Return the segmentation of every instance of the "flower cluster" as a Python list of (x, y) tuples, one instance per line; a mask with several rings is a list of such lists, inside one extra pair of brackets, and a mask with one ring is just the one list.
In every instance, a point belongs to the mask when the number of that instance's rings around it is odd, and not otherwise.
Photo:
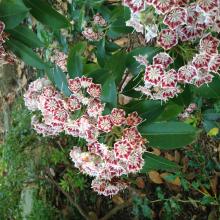
[(180, 115), (179, 113), (179, 118), (182, 120), (184, 120), (190, 117), (193, 112), (197, 109), (197, 105), (195, 103), (191, 103), (184, 111), (184, 113), (183, 111)]
[[(220, 21), (219, 17), (220, 13), (220, 5), (219, 0), (201, 0), (197, 1), (179, 0), (134, 0), (123, 0), (123, 4), (129, 7), (131, 12), (131, 17), (127, 24), (128, 26), (132, 26), (136, 31), (145, 34), (146, 43), (157, 36), (157, 42), (160, 46), (166, 50), (170, 49), (175, 46), (178, 42), (178, 40), (184, 41), (193, 40), (202, 36), (204, 32), (208, 29), (212, 29), (213, 31), (220, 32)], [(163, 28), (165, 24), (165, 28), (159, 30), (159, 26)], [(160, 25), (162, 16), (163, 25)], [(154, 16), (154, 12), (159, 15), (160, 16)]]
[(217, 75), (220, 65), (220, 55), (218, 52), (219, 40), (211, 35), (212, 34), (207, 34), (201, 38), (199, 46), (199, 53), (195, 55), (193, 59), (185, 65), (181, 67), (176, 71), (175, 69), (170, 69), (166, 71), (170, 64), (172, 64), (174, 60), (170, 57), (168, 53), (164, 52), (159, 53), (153, 57), (153, 64), (149, 65), (145, 57), (141, 56), (134, 57), (140, 64), (145, 66), (145, 72), (144, 79), (145, 85), (137, 87), (136, 90), (140, 91), (151, 99), (167, 101), (170, 98), (172, 98), (181, 92), (180, 86), (177, 84), (191, 84), (199, 87), (203, 85), (211, 82), (214, 76), (210, 73), (216, 73)]
[(66, 54), (64, 52), (56, 51), (52, 57), (52, 59), (51, 59), (56, 65), (60, 67), (63, 72), (67, 72), (67, 58), (68, 58)]
[(101, 28), (106, 26), (107, 24), (104, 18), (98, 13), (95, 15), (94, 15), (92, 23), (93, 25), (90, 27), (85, 27), (82, 33), (85, 38), (90, 41), (98, 41), (103, 38), (103, 33), (101, 29), (100, 30), (100, 26)]
[(202, 86), (203, 84), (207, 84), (211, 82), (213, 77), (212, 73), (210, 72), (218, 74), (218, 72), (220, 65), (220, 54), (218, 54), (218, 52), (219, 40), (211, 35), (212, 34), (205, 34), (201, 39), (199, 45), (199, 53), (194, 56), (192, 60), (186, 65), (181, 67), (178, 72), (178, 80), (181, 82), (192, 84), (198, 87)]
[(100, 194), (107, 196), (116, 194), (127, 187), (127, 183), (122, 179), (120, 179), (120, 176), (138, 172), (143, 166), (144, 162), (142, 155), (145, 150), (144, 145), (145, 141), (137, 129), (137, 125), (141, 122), (141, 119), (135, 111), (126, 117), (125, 110), (114, 108), (111, 113), (112, 114), (101, 116), (103, 115), (98, 116), (97, 122), (98, 133), (97, 140), (88, 144), (88, 152), (82, 152), (80, 148), (74, 147), (70, 154), (71, 157), (76, 167), (80, 169), (82, 172), (96, 178), (92, 181), (92, 188)]
[[(170, 98), (172, 98), (181, 92), (181, 88), (177, 85), (178, 79), (178, 72), (175, 72), (177, 71), (173, 69), (167, 70), (168, 66), (173, 63), (173, 59), (167, 53), (163, 52), (162, 52), (153, 57), (153, 64), (151, 65), (148, 64), (146, 60), (144, 63), (144, 57), (142, 57), (142, 62), (139, 64), (145, 65), (145, 69), (144, 80), (145, 84), (146, 85), (137, 87), (135, 90), (140, 91), (144, 94), (151, 99), (156, 100), (161, 100), (166, 101)], [(140, 56), (139, 55), (138, 59), (136, 58), (137, 61), (140, 62)]]
[(101, 103), (100, 97), (101, 95), (101, 85), (93, 83), (91, 78), (83, 77), (77, 78), (67, 80), (69, 88), (72, 93), (70, 97), (65, 97), (54, 88), (50, 82), (45, 78), (38, 79), (30, 84), (28, 90), (24, 96), (25, 104), (27, 108), (35, 113), (32, 119), (32, 126), (38, 133), (47, 136), (54, 136), (62, 132), (72, 136), (84, 139), (87, 144), (87, 151), (82, 150), (80, 147), (75, 147), (71, 150), (70, 155), (76, 167), (82, 172), (95, 178), (92, 183), (92, 188), (100, 194), (106, 195), (113, 195), (126, 188), (127, 184), (120, 175), (138, 172), (142, 167), (144, 162), (142, 156), (145, 149), (144, 145), (145, 141), (137, 129), (137, 125), (141, 123), (142, 119), (138, 116), (137, 112), (133, 112), (127, 115), (123, 109), (114, 108), (109, 115), (103, 115), (105, 105)]
[[(176, 70), (167, 68), (174, 61), (166, 52), (158, 53), (153, 59), (153, 64), (151, 65), (144, 61), (144, 58), (140, 56), (135, 58), (140, 64), (145, 66), (144, 86), (139, 86), (136, 90), (141, 92), (151, 99), (166, 101), (170, 98), (172, 98), (181, 92), (181, 88), (179, 84), (191, 84), (199, 87), (212, 81), (213, 75), (210, 73), (216, 73), (217, 75), (220, 65), (220, 56), (218, 52), (219, 40), (210, 34), (206, 34), (207, 30), (211, 30), (220, 33), (220, 0), (201, 0), (197, 1), (179, 0), (124, 0), (123, 4), (131, 9), (131, 17), (127, 24), (128, 26), (132, 26), (136, 31), (145, 35), (146, 42), (148, 42), (154, 38), (157, 38), (156, 43), (166, 51), (177, 45), (179, 41), (193, 41), (200, 38), (199, 45), (199, 52), (185, 65)], [(154, 16), (156, 12), (158, 16)]]
[(5, 25), (1, 20), (0, 22), (0, 62), (12, 64), (15, 62), (15, 56), (12, 54), (8, 52), (6, 52), (3, 46), (4, 41), (5, 43), (5, 38), (7, 38), (7, 36), (5, 32), (4, 34)]

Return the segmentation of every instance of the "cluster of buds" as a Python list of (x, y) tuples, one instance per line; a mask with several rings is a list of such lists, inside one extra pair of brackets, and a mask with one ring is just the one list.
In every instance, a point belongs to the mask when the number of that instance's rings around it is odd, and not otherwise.
[[(216, 32), (220, 33), (220, 4), (219, 0), (201, 0), (197, 1), (179, 0), (138, 0), (123, 0), (124, 5), (129, 6), (131, 13), (131, 17), (127, 24), (129, 26), (131, 26), (138, 32), (145, 34), (146, 42), (147, 42), (156, 37), (157, 37), (157, 42), (160, 46), (166, 50), (168, 50), (177, 45), (179, 40), (183, 41), (194, 40), (201, 37), (206, 30), (211, 29)], [(145, 20), (146, 13), (150, 13), (152, 18)], [(158, 26), (162, 27), (166, 24), (166, 27), (160, 30), (159, 30)], [(163, 19), (163, 25), (159, 25), (161, 22), (161, 15)], [(160, 16), (155, 17), (154, 12)]]
[(1, 20), (0, 22), (0, 61), (1, 63), (5, 63), (14, 64), (15, 60), (15, 56), (12, 54), (8, 52), (6, 52), (3, 46), (3, 42), (4, 44), (6, 37), (7, 39), (7, 35), (8, 34), (4, 33), (5, 25)]
[(106, 26), (107, 24), (104, 18), (98, 13), (97, 14), (93, 16), (93, 20), (94, 24), (98, 25), (102, 27)]
[(52, 57), (51, 60), (53, 62), (58, 66), (60, 67), (63, 72), (67, 72), (67, 61), (68, 57), (64, 52), (56, 51), (55, 52)]
[(98, 13), (95, 15), (94, 15), (92, 23), (93, 25), (90, 27), (85, 27), (82, 33), (85, 38), (90, 41), (98, 41), (103, 38), (104, 32), (103, 34), (102, 28), (106, 26), (107, 24), (104, 18)]
[(184, 110), (185, 111), (180, 114), (179, 115), (179, 119), (181, 120), (185, 120), (189, 118), (190, 118), (191, 114), (197, 109), (197, 105), (194, 103), (192, 103)]
[(141, 169), (144, 163), (142, 155), (145, 150), (145, 140), (141, 135), (137, 129), (138, 124), (143, 120), (138, 116), (137, 112), (133, 112), (127, 115), (123, 109), (114, 108), (109, 115), (103, 115), (105, 106), (101, 101), (101, 85), (93, 83), (91, 78), (83, 77), (77, 78), (67, 80), (69, 88), (72, 93), (70, 97), (65, 97), (55, 89), (51, 83), (45, 78), (38, 79), (30, 84), (28, 90), (24, 96), (25, 104), (29, 110), (33, 111), (34, 115), (32, 119), (32, 125), (36, 132), (45, 136), (55, 136), (62, 132), (71, 136), (84, 139), (87, 144), (87, 151), (83, 151), (80, 147), (75, 147), (71, 150), (70, 155), (76, 167), (82, 172), (95, 178), (92, 183), (92, 188), (100, 194), (107, 196), (116, 194), (121, 190), (125, 189), (128, 184), (120, 176), (138, 172)]

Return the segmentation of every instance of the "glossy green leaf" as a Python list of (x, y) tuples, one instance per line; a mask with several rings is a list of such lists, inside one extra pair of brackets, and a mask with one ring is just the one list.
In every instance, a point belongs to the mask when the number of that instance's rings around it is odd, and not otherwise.
[(155, 122), (151, 124), (150, 125), (144, 122), (139, 126), (139, 130), (141, 134), (147, 138), (150, 146), (157, 147), (161, 149), (167, 149), (165, 150), (179, 148), (187, 145), (193, 142), (196, 138), (198, 133), (196, 129), (190, 125), (186, 124), (182, 122)]
[(93, 78), (93, 82), (96, 83), (101, 84), (103, 85), (108, 78), (111, 77), (110, 70), (102, 68), (103, 69), (98, 69), (94, 71), (89, 73), (87, 76)]
[(148, 172), (152, 170), (169, 171), (176, 171), (180, 169), (180, 166), (179, 166), (175, 163), (171, 161), (166, 159), (166, 158), (155, 155), (151, 153), (146, 152), (143, 156), (145, 163), (141, 171), (139, 172), (144, 173)]
[(11, 0), (1, 0), (0, 3), (0, 20), (4, 22), (7, 30), (16, 27), (26, 16), (29, 10), (22, 2), (23, 1)]
[(53, 83), (61, 92), (67, 96), (70, 96), (71, 95), (71, 91), (69, 90), (66, 76), (64, 72), (57, 66), (54, 67), (49, 69), (47, 69), (46, 73), (48, 77)]
[(215, 76), (212, 82), (207, 85), (204, 85), (198, 88), (194, 87), (192, 88), (195, 93), (200, 96), (206, 98), (213, 98), (220, 99), (220, 76)]
[(106, 58), (105, 44), (105, 40), (104, 38), (97, 43), (97, 47), (96, 56), (99, 64), (102, 68), (105, 64)]
[(44, 44), (38, 39), (36, 34), (28, 28), (24, 26), (20, 25), (13, 29), (7, 32), (11, 33), (10, 34), (10, 38), (12, 38), (21, 42), (32, 48), (38, 48), (44, 46)]
[(9, 48), (20, 58), (26, 63), (30, 65), (31, 66), (35, 67), (39, 69), (43, 69), (48, 68), (48, 65), (44, 63), (42, 59), (31, 49), (22, 43), (16, 40), (11, 39), (6, 42), (6, 43)]
[(80, 42), (76, 44), (71, 48), (71, 49), (68, 56), (67, 67), (70, 78), (74, 78), (78, 76), (82, 76), (83, 74), (83, 57), (80, 55), (85, 51), (87, 44), (86, 42)]
[(107, 59), (106, 64), (104, 68), (107, 69), (109, 69), (110, 74), (115, 81), (118, 86), (124, 74), (126, 68), (125, 63), (126, 59), (126, 55), (125, 52), (121, 51), (119, 51), (119, 52), (113, 55)]
[(107, 79), (102, 86), (102, 94), (101, 98), (103, 102), (105, 102), (111, 104), (112, 107), (116, 107), (117, 103), (117, 90), (116, 85), (114, 79), (112, 79), (111, 77)]
[(116, 38), (120, 37), (124, 35), (132, 32), (133, 30), (133, 28), (126, 26), (126, 20), (122, 17), (119, 18), (119, 19), (113, 22), (110, 26), (108, 33), (108, 37), (115, 39)]
[(183, 91), (182, 93), (181, 93), (176, 97), (172, 99), (173, 102), (179, 105), (187, 107), (192, 101), (193, 97), (193, 94), (191, 90), (189, 85), (184, 85), (183, 89), (182, 87)]
[(132, 32), (133, 30), (133, 28), (126, 26), (126, 21), (129, 20), (130, 16), (130, 12), (128, 8), (129, 7), (118, 6), (111, 12), (110, 19), (111, 24), (110, 25), (109, 29), (107, 33), (110, 38), (116, 38)]
[(95, 71), (101, 68), (100, 67), (98, 64), (92, 63), (87, 63), (89, 64), (85, 64), (83, 68), (83, 73), (86, 75)]
[(152, 122), (163, 112), (164, 108), (162, 105), (160, 101), (148, 100), (142, 100), (138, 101), (134, 100), (135, 101), (132, 101), (126, 105), (122, 106), (122, 108), (126, 110), (127, 113), (131, 113), (132, 112), (137, 111), (142, 118), (145, 119), (146, 119), (146, 123), (148, 124)]
[(183, 105), (179, 105), (171, 101), (169, 101), (169, 102), (165, 104), (163, 112), (157, 119), (159, 121), (167, 121), (171, 119), (173, 119), (179, 114), (183, 111), (184, 107)]
[(69, 23), (67, 19), (62, 15), (52, 8), (52, 6), (45, 1), (43, 0), (23, 0), (25, 4), (29, 9), (30, 7), (30, 13), (38, 20), (42, 23), (52, 28), (53, 29), (67, 28), (69, 25)]

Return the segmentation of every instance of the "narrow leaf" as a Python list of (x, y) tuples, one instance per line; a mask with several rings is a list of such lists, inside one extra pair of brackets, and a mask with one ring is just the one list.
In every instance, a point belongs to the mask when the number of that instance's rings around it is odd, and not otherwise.
[(7, 30), (16, 27), (26, 16), (29, 10), (22, 2), (23, 1), (9, 0), (3, 0), (1, 1), (0, 2), (0, 20), (4, 22)]
[(116, 107), (117, 103), (117, 89), (115, 83), (115, 82), (112, 78), (108, 78), (104, 84), (102, 88), (102, 101), (108, 103), (112, 105), (112, 107)]
[(71, 94), (70, 90), (69, 90), (66, 76), (64, 72), (57, 66), (56, 66), (53, 68), (47, 69), (46, 73), (48, 77), (59, 90), (67, 96), (70, 96)]
[(145, 161), (145, 163), (141, 171), (141, 173), (145, 173), (150, 171), (153, 170), (170, 171), (176, 171), (180, 169), (180, 166), (179, 166), (175, 163), (163, 157), (155, 155), (151, 153), (145, 152), (147, 153), (144, 153), (143, 157)]
[(50, 4), (43, 0), (23, 0), (25, 4), (29, 9), (30, 7), (30, 13), (38, 20), (42, 23), (46, 25), (47, 25), (53, 29), (56, 29), (65, 28), (69, 26), (69, 23), (67, 19), (62, 15), (53, 9)]
[(39, 69), (44, 69), (48, 67), (49, 66), (45, 63), (43, 61), (34, 51), (22, 43), (16, 40), (11, 39), (6, 42), (6, 43), (9, 48), (20, 58), (26, 63), (30, 65), (31, 66), (35, 67)]
[(68, 57), (67, 66), (68, 72), (71, 78), (74, 78), (78, 76), (82, 76), (83, 74), (83, 59), (81, 55), (84, 51), (87, 45), (86, 42), (80, 42), (78, 43), (72, 47), (69, 53)]
[(28, 28), (24, 26), (21, 25), (7, 32), (11, 33), (10, 34), (10, 38), (11, 37), (16, 40), (21, 42), (32, 48), (38, 48), (43, 46), (44, 44), (38, 39), (36, 34)]

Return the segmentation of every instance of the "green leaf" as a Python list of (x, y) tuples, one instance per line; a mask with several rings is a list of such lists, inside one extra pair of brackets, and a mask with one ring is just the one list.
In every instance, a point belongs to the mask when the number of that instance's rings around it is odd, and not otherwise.
[(23, 0), (25, 4), (29, 9), (30, 7), (30, 13), (38, 20), (42, 23), (46, 25), (47, 25), (53, 29), (67, 28), (69, 25), (69, 23), (67, 19), (62, 15), (53, 9), (50, 4), (43, 0)]
[(67, 96), (70, 96), (71, 95), (71, 91), (69, 90), (66, 76), (64, 72), (57, 66), (56, 66), (53, 68), (47, 69), (46, 73), (48, 77), (59, 90)]
[(36, 34), (28, 28), (24, 26), (21, 25), (7, 32), (11, 33), (10, 34), (10, 38), (12, 37), (14, 39), (23, 43), (32, 48), (38, 48), (44, 46), (44, 44), (38, 39)]
[(220, 76), (215, 76), (213, 79), (213, 81), (207, 85), (204, 85), (198, 88), (194, 87), (192, 88), (193, 90), (196, 94), (205, 98), (213, 98), (220, 99)]
[(180, 169), (180, 166), (179, 166), (175, 163), (163, 157), (158, 156), (151, 153), (146, 152), (145, 154), (144, 152), (143, 158), (145, 162), (145, 163), (141, 171), (141, 173), (145, 173), (150, 171), (152, 170), (169, 171), (176, 171)]
[(137, 48), (132, 51), (129, 53), (128, 53), (126, 61), (126, 65), (130, 72), (131, 72), (135, 75), (137, 75), (144, 67), (145, 66), (141, 66), (140, 63), (137, 62), (134, 57), (135, 56), (141, 55), (146, 56), (146, 57), (150, 64), (151, 62), (152, 64), (152, 60), (155, 55), (162, 50), (160, 48), (152, 47), (144, 47), (142, 48)]
[(141, 118), (146, 119), (146, 123), (148, 123), (148, 124), (152, 122), (163, 112), (164, 108), (164, 106), (162, 106), (160, 101), (148, 100), (144, 100), (138, 101), (134, 100), (132, 101), (126, 105), (122, 106), (122, 108), (126, 110), (127, 113), (131, 113), (132, 112), (137, 111)]
[(7, 30), (15, 27), (26, 17), (27, 13), (30, 10), (21, 2), (23, 1), (11, 0), (4, 0), (0, 1), (0, 20), (4, 22)]
[(20, 58), (26, 63), (30, 65), (31, 66), (35, 67), (39, 69), (44, 69), (48, 67), (49, 66), (45, 63), (43, 61), (39, 56), (28, 47), (22, 43), (16, 40), (11, 39), (6, 42), (6, 43), (9, 48)]
[(216, 136), (219, 134), (219, 128), (215, 127), (211, 129), (210, 129), (208, 133), (206, 134), (211, 137)]
[(101, 68), (100, 67), (98, 64), (94, 63), (87, 63), (89, 64), (85, 64), (83, 69), (83, 73), (86, 75), (95, 71)]
[(172, 101), (179, 105), (185, 106), (185, 107), (189, 105), (192, 101), (193, 97), (192, 91), (190, 89), (189, 85), (184, 85), (183, 91), (184, 89), (184, 91), (175, 98), (172, 99)]
[(119, 51), (119, 52), (109, 57), (109, 58), (106, 62), (105, 69), (109, 69), (111, 76), (115, 79), (117, 86), (120, 83), (122, 78), (124, 74), (124, 72), (126, 68), (125, 63), (126, 59), (126, 55), (125, 52), (121, 51)]
[(110, 78), (108, 78), (105, 82), (102, 87), (102, 95), (101, 97), (102, 101), (107, 103), (111, 104), (112, 107), (116, 107), (117, 103), (117, 90), (116, 85), (114, 79), (113, 80), (110, 76)]
[(111, 77), (110, 72), (110, 70), (106, 69), (102, 68), (104, 69), (99, 69), (89, 73), (87, 76), (93, 78), (93, 82), (96, 83), (101, 84), (103, 85), (108, 78)]
[(73, 46), (70, 51), (68, 56), (67, 67), (70, 78), (74, 78), (78, 76), (82, 76), (83, 74), (83, 57), (80, 55), (85, 51), (87, 44), (86, 42), (79, 42)]
[(107, 33), (109, 38), (116, 38), (124, 35), (125, 34), (131, 33), (133, 30), (133, 28), (126, 26), (126, 21), (129, 20), (130, 16), (130, 12), (128, 8), (128, 7), (117, 6), (112, 12), (109, 23), (110, 21), (111, 23), (109, 29)]
[(121, 49), (121, 47), (115, 43), (113, 42), (106, 41), (106, 50), (109, 52), (114, 52), (120, 49)]
[(183, 111), (184, 107), (185, 106), (179, 105), (171, 101), (169, 101), (169, 102), (165, 104), (163, 113), (156, 119), (159, 121), (167, 121), (174, 118), (180, 113)]
[(166, 149), (164, 150), (179, 148), (187, 145), (191, 143), (195, 140), (197, 135), (197, 131), (196, 128), (182, 122), (156, 122), (149, 125), (145, 122), (139, 126), (139, 130), (141, 134), (147, 138), (149, 142), (149, 145), (153, 147), (157, 147), (161, 149)]
[(97, 43), (97, 47), (96, 56), (99, 64), (102, 68), (105, 64), (106, 57), (105, 44), (105, 40), (104, 38)]
[(137, 98), (141, 97), (142, 95), (143, 94), (139, 91), (137, 91), (133, 90), (139, 86), (143, 86), (144, 84), (143, 79), (143, 75), (141, 74), (137, 75), (139, 76), (134, 76), (127, 84), (124, 88), (122, 94), (123, 94), (130, 97)]
[(120, 37), (124, 35), (132, 32), (133, 30), (133, 28), (126, 26), (126, 20), (122, 17), (120, 17), (120, 18), (113, 22), (110, 26), (108, 33), (108, 37), (115, 39), (116, 38)]

